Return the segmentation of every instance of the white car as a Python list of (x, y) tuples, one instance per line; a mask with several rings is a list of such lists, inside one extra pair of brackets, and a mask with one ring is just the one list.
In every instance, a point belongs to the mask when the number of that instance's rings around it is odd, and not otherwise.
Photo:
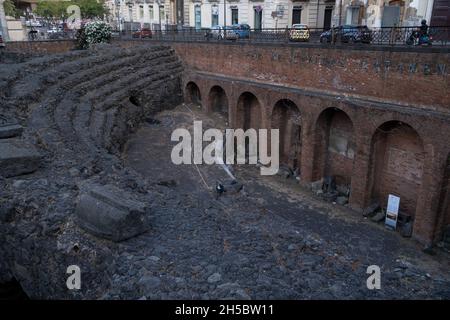
[(211, 26), (210, 32), (212, 36), (212, 38), (217, 39), (223, 39), (223, 26), (219, 25), (217, 25), (212, 27)]
[(39, 21), (35, 20), (29, 20), (25, 22), (26, 24), (26, 26), (31, 27), (42, 27), (42, 25)]

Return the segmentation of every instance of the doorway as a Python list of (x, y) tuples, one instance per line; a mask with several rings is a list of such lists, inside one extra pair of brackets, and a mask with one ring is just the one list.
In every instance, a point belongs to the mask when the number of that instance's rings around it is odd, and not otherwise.
[(331, 21), (333, 8), (331, 7), (326, 7), (324, 13), (324, 23), (323, 27), (325, 31), (330, 29), (331, 27)]
[(302, 7), (294, 7), (292, 13), (292, 25), (296, 24), (300, 24), (301, 22), (301, 17)]
[(262, 11), (263, 13), (261, 6), (258, 6), (254, 8), (254, 29), (256, 29), (260, 30), (262, 27)]

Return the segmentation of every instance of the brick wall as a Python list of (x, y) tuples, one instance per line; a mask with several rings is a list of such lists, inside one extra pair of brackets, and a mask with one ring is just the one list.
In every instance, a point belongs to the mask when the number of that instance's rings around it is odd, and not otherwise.
[[(259, 45), (240, 43), (196, 43), (172, 42), (171, 44), (185, 64), (185, 84), (192, 80), (200, 88), (203, 108), (211, 111), (211, 103), (207, 98), (213, 86), (221, 86), (227, 95), (229, 119), (232, 127), (241, 127), (245, 118), (259, 119), (253, 128), (269, 128), (278, 125), (282, 130), (285, 123), (273, 116), (275, 106), (280, 100), (290, 99), (299, 110), (301, 121), (299, 149), (301, 181), (305, 185), (328, 174), (336, 176), (342, 184), (351, 183), (350, 206), (356, 210), (361, 210), (375, 200), (385, 205), (387, 194), (392, 193), (401, 195), (401, 209), (414, 216), (413, 237), (422, 243), (429, 244), (439, 239), (442, 230), (449, 222), (449, 196), (443, 191), (448, 183), (445, 172), (447, 158), (450, 151), (450, 50), (446, 48), (407, 48), (362, 46), (278, 45)], [(407, 125), (412, 131), (386, 135), (377, 143), (378, 133), (391, 124)], [(250, 112), (243, 107), (242, 96), (245, 92), (252, 93), (258, 102)], [(346, 143), (351, 149), (341, 153), (330, 149), (330, 140), (332, 145)], [(134, 46), (135, 41), (123, 41), (122, 46)], [(284, 155), (292, 151), (283, 150)]]
[(46, 41), (29, 41), (7, 42), (4, 49), (10, 52), (33, 53), (61, 53), (69, 51), (75, 49), (75, 42), (72, 40), (48, 40)]
[[(450, 106), (450, 49), (404, 48), (365, 49), (351, 50), (346, 47), (333, 47), (269, 45), (186, 43), (171, 43), (188, 67), (196, 70), (235, 77), (248, 78), (263, 82), (276, 83), (322, 91), (373, 99), (382, 102), (391, 102), (449, 112)], [(131, 40), (127, 45), (134, 45)]]
[(424, 153), (422, 143), (412, 127), (397, 125), (393, 128), (385, 127), (380, 128), (378, 133), (374, 137), (374, 154), (376, 163), (374, 163), (374, 174), (375, 176), (372, 195), (374, 199), (386, 206), (386, 200), (389, 193), (399, 196), (401, 199), (400, 210), (414, 218), (416, 208), (417, 192), (421, 188), (424, 157)]

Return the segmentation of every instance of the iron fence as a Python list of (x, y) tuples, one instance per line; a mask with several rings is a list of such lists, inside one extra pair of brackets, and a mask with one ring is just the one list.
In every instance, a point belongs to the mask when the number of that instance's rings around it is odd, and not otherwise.
[[(418, 27), (384, 27), (371, 29), (359, 27), (350, 29), (340, 28), (336, 28), (327, 30), (320, 28), (310, 28), (307, 33), (307, 37), (295, 37), (294, 34), (297, 30), (286, 28), (271, 29), (267, 28), (263, 29), (252, 29), (238, 32), (230, 28), (224, 30), (202, 29), (178, 29), (174, 28), (170, 30), (152, 30), (152, 36), (140, 34), (139, 30), (132, 31), (128, 30), (119, 32), (115, 32), (115, 36), (124, 39), (133, 39), (167, 41), (217, 42), (239, 42), (262, 43), (321, 43), (324, 45), (343, 44), (350, 45), (356, 44), (369, 45), (388, 45), (397, 46), (418, 44), (417, 39), (413, 39), (418, 32)], [(442, 46), (450, 45), (450, 27), (429, 27), (428, 34), (431, 40), (431, 44)], [(412, 42), (407, 40), (416, 40)]]

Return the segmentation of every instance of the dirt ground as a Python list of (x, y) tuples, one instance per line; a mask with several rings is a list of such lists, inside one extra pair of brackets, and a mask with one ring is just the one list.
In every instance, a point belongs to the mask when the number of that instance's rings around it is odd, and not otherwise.
[[(219, 117), (211, 118), (195, 106), (182, 104), (173, 110), (160, 113), (135, 133), (124, 147), (123, 158), (125, 165), (134, 169), (156, 184), (170, 190), (170, 197), (155, 210), (151, 232), (124, 243), (133, 255), (133, 270), (123, 268), (116, 276), (115, 282), (122, 284), (104, 298), (128, 297), (154, 299), (189, 299), (193, 298), (212, 299), (234, 298), (241, 299), (371, 299), (450, 299), (450, 260), (447, 253), (437, 250), (434, 255), (424, 253), (414, 240), (402, 238), (398, 233), (386, 229), (344, 206), (324, 202), (299, 185), (295, 179), (276, 176), (261, 176), (257, 167), (249, 165), (233, 166), (234, 173), (243, 188), (238, 194), (224, 194), (216, 200), (215, 187), (216, 181), (228, 181), (228, 177), (220, 165), (174, 165), (170, 158), (172, 148), (176, 143), (169, 140), (174, 128), (191, 128), (194, 120), (203, 120), (203, 127), (224, 128), (224, 120)], [(366, 272), (369, 265), (378, 265), (381, 270), (381, 290), (369, 290), (365, 282), (369, 276)], [(136, 279), (139, 291), (133, 290), (133, 281), (122, 281), (130, 277)], [(132, 252), (132, 246), (141, 247), (145, 244), (146, 249), (137, 253)]]

